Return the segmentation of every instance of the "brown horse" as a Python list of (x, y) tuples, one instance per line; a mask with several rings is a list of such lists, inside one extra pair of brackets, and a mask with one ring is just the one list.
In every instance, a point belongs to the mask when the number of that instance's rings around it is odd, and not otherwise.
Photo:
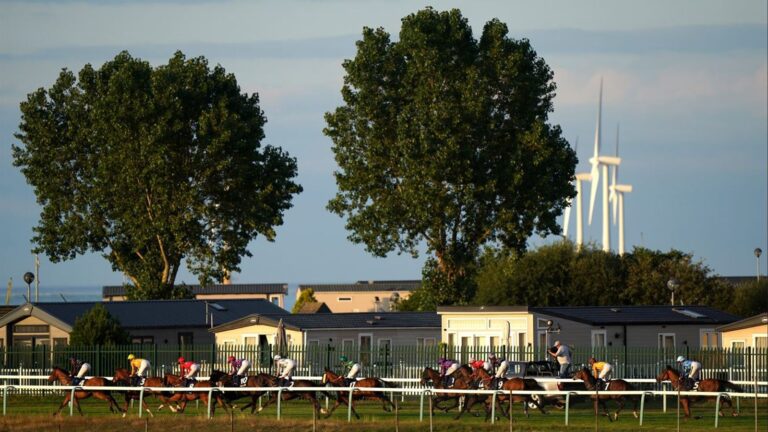
[[(714, 379), (704, 379), (699, 382), (698, 388), (695, 391), (708, 392), (717, 392), (719, 393), (726, 392), (729, 388), (739, 392), (743, 391), (739, 386), (726, 380)], [(657, 382), (670, 381), (675, 390), (687, 391), (691, 390), (681, 378), (680, 373), (675, 369), (670, 366), (667, 366), (656, 379)], [(686, 420), (691, 417), (690, 407), (689, 403), (715, 399), (715, 396), (681, 396), (680, 403), (683, 408)], [(737, 416), (739, 415), (729, 397), (723, 397), (721, 400), (719, 415), (723, 416), (722, 408), (726, 406), (732, 409), (732, 416)]]
[[(619, 394), (604, 394), (590, 397), (594, 400), (594, 405), (595, 415), (598, 415), (599, 411), (598, 406), (602, 407), (605, 415), (612, 421), (617, 420), (620, 412), (625, 406), (626, 399), (633, 400), (633, 416), (638, 419), (637, 409), (638, 401), (638, 396), (627, 396)], [(596, 391), (596, 379), (587, 368), (582, 368), (574, 374), (573, 379), (583, 381), (587, 390), (592, 391)], [(635, 389), (630, 384), (623, 380), (619, 379), (613, 379), (608, 382), (608, 387), (605, 391), (631, 391)], [(607, 404), (603, 401), (606, 399), (612, 399), (617, 401), (619, 406), (615, 413), (611, 416), (607, 409)]]
[[(240, 408), (243, 412), (246, 408), (251, 407), (251, 415), (255, 412), (259, 398), (267, 393), (267, 391), (246, 391), (244, 392), (224, 392), (223, 397), (226, 402), (231, 404), (232, 402), (246, 397), (250, 397), (251, 401), (247, 404)], [(209, 377), (209, 381), (215, 385), (226, 388), (231, 388), (240, 387), (234, 385), (232, 381), (233, 375), (224, 373), (224, 372), (218, 370), (214, 370)], [(247, 376), (246, 384), (242, 387), (259, 387), (258, 383), (259, 381), (257, 376)], [(263, 375), (267, 374), (259, 374)]]
[[(452, 385), (446, 386), (443, 379), (437, 371), (427, 366), (421, 374), (421, 385), (426, 386), (431, 382), (434, 389), (446, 389), (467, 390), (475, 388), (472, 381), (471, 373), (468, 375), (462, 370), (469, 367), (465, 365), (450, 375), (453, 379)], [(432, 396), (432, 410), (431, 414), (434, 415), (434, 409), (437, 408), (447, 413), (450, 410), (459, 406), (460, 398), (475, 397), (474, 395), (459, 393), (440, 393)], [(449, 400), (454, 400), (453, 405), (446, 407), (442, 407), (438, 404)]]
[[(177, 412), (178, 405), (175, 407), (169, 404), (168, 399), (173, 395), (169, 392), (151, 391), (145, 391), (143, 400), (140, 396), (139, 391), (118, 391), (124, 394), (125, 403), (124, 410), (127, 412), (130, 400), (137, 400), (142, 399), (142, 405), (144, 410), (151, 416), (153, 415), (146, 402), (146, 396), (153, 396), (162, 401), (161, 405), (159, 405), (158, 410), (163, 408), (167, 403), (172, 412)], [(113, 385), (122, 386), (130, 386), (131, 373), (129, 369), (119, 368), (115, 370), (112, 380)], [(157, 377), (150, 377), (145, 379), (142, 387), (165, 387), (164, 379)]]
[[(92, 396), (97, 399), (107, 401), (111, 412), (117, 411), (124, 413), (125, 411), (119, 407), (117, 403), (109, 391), (76, 390), (74, 393), (74, 404), (77, 408), (80, 415), (83, 415), (80, 405), (79, 400), (88, 398)], [(69, 386), (72, 382), (71, 378), (68, 372), (58, 367), (54, 367), (51, 374), (48, 379), (49, 383), (57, 381), (62, 385)], [(101, 377), (93, 377), (83, 381), (82, 386), (95, 386), (102, 387), (111, 385), (110, 381)], [(52, 413), (55, 417), (64, 407), (68, 404), (73, 392), (67, 391), (66, 396), (56, 412)]]
[[(182, 391), (178, 391), (168, 398), (168, 402), (174, 402), (181, 401), (180, 408), (176, 412), (183, 413), (186, 407), (188, 401), (199, 400), (205, 404), (208, 404), (208, 393), (203, 391), (201, 392), (194, 391), (188, 392)], [(182, 387), (183, 379), (179, 375), (165, 374), (164, 379), (165, 386)], [(196, 389), (207, 389), (214, 388), (214, 384), (209, 381), (196, 381), (192, 387)], [(226, 411), (227, 407), (219, 391), (213, 391), (213, 397)], [(216, 402), (211, 407), (211, 416), (215, 414)]]
[[(502, 414), (508, 418), (507, 410), (503, 409), (503, 402), (507, 401), (511, 404), (517, 402), (522, 402), (525, 415), (529, 417), (528, 409), (529, 405), (536, 407), (543, 414), (547, 413), (540, 404), (538, 400), (529, 395), (513, 395), (510, 397), (509, 391), (536, 390), (545, 390), (534, 380), (515, 377), (509, 379), (501, 378), (502, 385), (498, 387), (493, 387), (494, 378), (484, 368), (477, 368), (471, 377), (483, 384), (483, 388), (490, 390), (497, 389), (505, 393), (497, 394), (496, 398), (500, 405)], [(473, 403), (484, 401), (486, 410), (486, 421), (490, 418), (493, 395), (480, 395)], [(467, 409), (471, 408), (470, 402), (464, 407)]]
[[(321, 409), (316, 396), (316, 392), (312, 391), (304, 391), (300, 392), (292, 391), (284, 391), (280, 393), (280, 400), (285, 401), (299, 398), (309, 400), (313, 407), (316, 413), (324, 413), (325, 409)], [(249, 377), (248, 386), (259, 387), (280, 387), (278, 377), (264, 373), (260, 373), (253, 377)], [(291, 388), (312, 387), (319, 387), (316, 383), (306, 380), (297, 380), (292, 382)], [(256, 412), (260, 412), (271, 403), (276, 403), (278, 396), (278, 392), (274, 391), (270, 399), (259, 408)]]
[[(352, 401), (349, 400), (349, 394), (345, 392), (336, 392), (336, 401), (334, 405), (326, 415), (326, 419), (332, 414), (339, 405), (344, 404), (351, 407), (353, 413), (358, 420), (360, 418), (354, 408), (354, 401), (367, 399), (372, 400), (378, 400), (382, 402), (382, 407), (385, 412), (389, 412), (394, 408), (394, 404), (384, 392), (380, 391), (366, 391), (365, 388), (379, 388), (392, 387), (380, 379), (373, 377), (368, 377), (353, 382), (350, 387), (361, 390), (354, 390), (352, 394)], [(327, 386), (340, 387), (344, 387), (344, 377), (336, 374), (326, 367), (322, 379), (322, 383)]]

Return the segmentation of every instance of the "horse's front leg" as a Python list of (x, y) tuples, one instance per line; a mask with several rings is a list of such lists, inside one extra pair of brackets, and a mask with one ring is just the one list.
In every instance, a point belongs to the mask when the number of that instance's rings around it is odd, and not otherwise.
[(60, 405), (57, 411), (53, 413), (53, 417), (54, 416), (58, 415), (63, 408), (69, 403), (71, 395), (71, 393), (67, 393), (63, 401)]

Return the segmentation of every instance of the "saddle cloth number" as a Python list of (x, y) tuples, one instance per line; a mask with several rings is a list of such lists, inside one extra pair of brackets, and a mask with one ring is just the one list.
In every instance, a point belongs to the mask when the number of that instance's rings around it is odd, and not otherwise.
[(245, 386), (247, 384), (248, 378), (247, 376), (240, 378), (240, 384), (241, 386)]

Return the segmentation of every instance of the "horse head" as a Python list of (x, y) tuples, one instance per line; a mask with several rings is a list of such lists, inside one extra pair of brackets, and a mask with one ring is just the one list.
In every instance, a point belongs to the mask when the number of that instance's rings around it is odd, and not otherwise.
[(669, 365), (666, 365), (665, 369), (656, 377), (656, 382), (661, 382), (667, 380), (671, 381), (675, 381), (679, 379), (679, 373), (673, 368)]
[(51, 374), (48, 378), (48, 382), (51, 383), (58, 380), (62, 382), (63, 384), (63, 377), (64, 379), (67, 375), (63, 370), (57, 367), (53, 367), (52, 370)]

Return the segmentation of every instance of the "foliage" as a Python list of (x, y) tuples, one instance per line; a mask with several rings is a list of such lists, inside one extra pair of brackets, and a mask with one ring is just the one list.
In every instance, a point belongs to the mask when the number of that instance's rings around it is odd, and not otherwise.
[(712, 274), (710, 269), (702, 263), (693, 261), (692, 255), (675, 250), (664, 253), (643, 248), (637, 248), (622, 257), (612, 252), (607, 253), (592, 245), (585, 245), (578, 252), (572, 242), (564, 241), (541, 247), (523, 254), (502, 250), (487, 249), (481, 257), (477, 278), (477, 293), (473, 303), (489, 305), (572, 306), (597, 305), (644, 305), (669, 304), (670, 298), (667, 282), (671, 277), (677, 279), (679, 285), (676, 291), (676, 303), (707, 305), (725, 310), (731, 310), (731, 290)]
[(303, 289), (301, 292), (292, 308), (292, 313), (296, 313), (307, 303), (314, 303), (318, 302), (314, 295), (314, 291), (311, 287), (307, 289)]
[(427, 259), (422, 271), (422, 285), (413, 291), (407, 299), (401, 301), (397, 309), (403, 311), (435, 311), (438, 305), (455, 304), (467, 304), (466, 298), (472, 298), (476, 289), (474, 278), (469, 276), (475, 274), (475, 266), (468, 266), (468, 272), (450, 282), (445, 274), (439, 270), (438, 262), (433, 258)]
[(74, 346), (118, 345), (123, 344), (127, 344), (130, 340), (129, 335), (121, 326), (119, 321), (110, 314), (102, 304), (96, 303), (88, 312), (76, 318), (74, 325), (70, 334), (70, 344)]
[(728, 310), (737, 315), (744, 317), (750, 317), (768, 311), (768, 281), (762, 278), (759, 284), (756, 280), (742, 284), (733, 288), (734, 292), (731, 306)]
[(33, 236), (34, 252), (46, 253), (53, 262), (67, 260), (90, 251), (101, 252), (115, 270), (125, 273), (133, 283), (132, 298), (151, 299), (173, 297), (175, 277), (184, 260), (203, 285), (222, 278), (227, 272), (236, 271), (243, 256), (251, 256), (246, 245), (260, 234), (271, 242), (293, 197), (303, 189), (292, 180), (297, 174), (296, 161), (277, 147), (261, 146), (265, 119), (256, 94), (241, 93), (235, 77), (219, 65), (211, 69), (204, 57), (188, 59), (179, 51), (166, 64), (155, 68), (124, 51), (97, 70), (87, 63), (77, 76), (65, 68), (51, 88), (34, 90), (20, 106), (23, 117), (16, 136), (23, 145), (13, 147), (14, 165), (20, 168), (35, 192), (42, 211)]
[(346, 73), (342, 94), (344, 105), (326, 114), (326, 133), (333, 141), (333, 150), (340, 169), (335, 174), (339, 193), (327, 204), (330, 211), (345, 218), (350, 240), (364, 245), (374, 256), (385, 256), (392, 251), (417, 255), (420, 244), (434, 257), (423, 271), (433, 279), (424, 287), (432, 292), (415, 293), (410, 302), (419, 301), (421, 306), (467, 302), (473, 298), (471, 271), (483, 244), (498, 243), (514, 250), (523, 250), (530, 235), (560, 232), (556, 219), (574, 192), (570, 183), (577, 160), (558, 127), (547, 124), (555, 89), (552, 71), (526, 40), (509, 39), (506, 25), (494, 19), (486, 24), (479, 41), (474, 39), (469, 24), (459, 11), (440, 12), (427, 8), (404, 18), (398, 40), (393, 43), (385, 30), (365, 28), (354, 59), (343, 62)]

